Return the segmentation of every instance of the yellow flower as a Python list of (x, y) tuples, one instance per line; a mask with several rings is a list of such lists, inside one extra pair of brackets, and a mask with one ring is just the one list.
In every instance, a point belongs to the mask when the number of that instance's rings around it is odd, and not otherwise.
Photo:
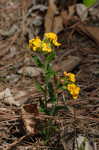
[(33, 47), (32, 42), (32, 40), (29, 40), (29, 48), (32, 48)]
[(55, 33), (51, 32), (47, 33), (45, 33), (44, 36), (48, 39), (57, 41), (57, 35)]
[(64, 76), (68, 76), (68, 73), (64, 71)]
[(42, 51), (47, 52), (52, 52), (52, 50), (47, 43), (42, 43)]
[(56, 46), (60, 46), (61, 44), (57, 42), (57, 35), (55, 33), (51, 32), (47, 33), (44, 34), (45, 38), (51, 40), (49, 41), (53, 41), (51, 42)]
[(35, 46), (31, 48), (34, 50), (32, 51), (36, 51), (37, 49), (37, 47)]
[(73, 98), (73, 99), (77, 99), (78, 95), (79, 95), (80, 89), (78, 86), (73, 83), (72, 84), (68, 84), (67, 87), (68, 91), (69, 91)]
[(29, 40), (29, 47), (33, 49), (33, 51), (35, 51), (39, 48), (41, 47), (41, 41), (39, 37), (36, 37), (36, 38)]
[(75, 75), (72, 73), (70, 73), (64, 72), (64, 76), (68, 77), (68, 78), (71, 82), (75, 82), (76, 80)]
[(61, 44), (54, 40), (52, 41), (55, 46), (60, 46)]

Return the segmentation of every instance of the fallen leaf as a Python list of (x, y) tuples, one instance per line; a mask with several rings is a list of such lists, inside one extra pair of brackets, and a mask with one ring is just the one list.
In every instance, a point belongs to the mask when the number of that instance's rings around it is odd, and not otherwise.
[(95, 38), (95, 42), (96, 40), (98, 44), (99, 42), (99, 27), (97, 27), (91, 26), (93, 27), (89, 26), (86, 26), (86, 29), (93, 38), (94, 40)]
[(66, 25), (67, 25), (68, 22), (70, 18), (67, 11), (66, 10), (62, 10), (61, 12), (61, 16), (63, 20), (63, 24)]
[(53, 32), (58, 33), (63, 30), (63, 20), (61, 16), (56, 16), (54, 19), (53, 28)]
[(79, 147), (79, 149), (83, 148), (85, 150), (97, 150), (96, 145), (96, 143), (95, 143), (93, 138), (90, 138), (86, 139), (88, 138), (84, 136), (79, 134), (79, 135), (76, 136), (78, 137), (72, 136), (74, 135), (74, 131), (72, 131), (72, 129), (69, 131), (70, 128), (66, 129), (68, 128), (64, 129), (61, 133), (61, 141), (64, 148), (64, 150), (68, 150), (71, 149), (71, 146), (72, 148), (74, 144), (74, 150), (78, 150)]
[(49, 0), (49, 4), (47, 12), (45, 16), (45, 20), (44, 24), (45, 28), (45, 32), (52, 32), (53, 30), (53, 25), (54, 17), (58, 12), (57, 8), (55, 4), (55, 0)]
[(8, 88), (7, 87), (4, 91), (0, 92), (0, 99), (5, 101), (3, 102), (5, 103), (13, 104), (15, 102), (12, 94), (10, 89)]
[(22, 74), (26, 76), (33, 77), (39, 76), (42, 72), (42, 70), (40, 68), (27, 66), (25, 67), (23, 67), (19, 70), (18, 71), (19, 74)]
[(68, 11), (66, 10), (62, 10), (61, 12), (61, 16), (63, 20), (63, 24), (66, 25), (67, 25), (69, 20), (71, 19), (75, 12), (75, 5), (70, 6), (68, 7)]
[(85, 21), (87, 19), (88, 15), (88, 9), (85, 5), (81, 4), (76, 4), (76, 12), (79, 17), (80, 17), (81, 21)]
[(74, 56), (68, 56), (66, 59), (56, 64), (55, 64), (53, 68), (56, 70), (54, 71), (61, 71), (59, 70), (63, 71), (67, 71), (67, 72), (71, 71), (81, 62), (81, 58)]
[(76, 26), (76, 29), (79, 33), (79, 31), (84, 33), (97, 44), (98, 47), (99, 45), (99, 27), (89, 26), (81, 24), (80, 24)]
[(93, 7), (89, 8), (88, 12), (89, 10), (89, 14), (92, 18), (93, 19), (98, 19), (99, 17), (99, 6), (97, 7)]
[(71, 5), (70, 7), (69, 5), (68, 12), (69, 10), (69, 15), (70, 17), (74, 15), (75, 11), (75, 5)]
[(37, 11), (38, 10), (43, 11), (47, 10), (47, 6), (46, 6), (42, 4), (38, 4), (36, 5), (37, 4), (33, 5), (33, 6), (30, 10), (29, 8), (29, 13), (28, 14), (29, 16), (32, 11)]
[(26, 104), (28, 105), (24, 105), (21, 110), (22, 114), (22, 119), (24, 123), (25, 128), (27, 132), (27, 134), (33, 134), (31, 135), (37, 134), (37, 119), (34, 117), (36, 116), (40, 115), (39, 114), (37, 106), (37, 104)]
[[(78, 150), (78, 147), (80, 149), (82, 147), (84, 148), (84, 150), (98, 150), (96, 149), (96, 143), (93, 141), (93, 138), (87, 139), (85, 136), (79, 135), (78, 136), (75, 142), (75, 150)], [(84, 144), (85, 143), (85, 144)], [(85, 146), (84, 146), (85, 145)]]
[(27, 97), (28, 93), (27, 91), (16, 90), (8, 88), (7, 87), (4, 91), (0, 92), (0, 99), (4, 101), (2, 102), (10, 105), (20, 106), (28, 101), (28, 95)]

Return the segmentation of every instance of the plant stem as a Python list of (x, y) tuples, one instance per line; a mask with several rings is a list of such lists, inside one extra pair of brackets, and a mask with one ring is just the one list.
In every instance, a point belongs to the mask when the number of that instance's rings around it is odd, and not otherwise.
[(47, 85), (45, 85), (45, 107), (47, 111)]

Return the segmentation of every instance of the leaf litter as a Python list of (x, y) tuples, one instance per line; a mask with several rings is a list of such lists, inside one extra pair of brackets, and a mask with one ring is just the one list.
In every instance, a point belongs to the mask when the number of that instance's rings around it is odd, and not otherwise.
[[(80, 16), (75, 10), (73, 4), (63, 2), (58, 5), (54, 0), (44, 1), (35, 0), (35, 1), (30, 0), (24, 1), (11, 1), (13, 0), (4, 1), (0, 0), (0, 4), (0, 71), (0, 136), (0, 149), (6, 150), (11, 149), (22, 150), (29, 149), (34, 150), (41, 149), (46, 150), (51, 149), (55, 149), (66, 150), (67, 147), (72, 149), (73, 145), (73, 139), (77, 136), (82, 138), (86, 137), (90, 138), (89, 143), (91, 140), (95, 144), (94, 149), (97, 150), (99, 149), (99, 39), (98, 35), (99, 31), (99, 16), (94, 12), (98, 12), (98, 5), (90, 10), (88, 10), (87, 15), (82, 13)], [(41, 93), (36, 90), (34, 85), (33, 74), (38, 77), (38, 80), (42, 82), (40, 76), (40, 72), (38, 68), (36, 68), (31, 56), (31, 52), (28, 47), (28, 40), (37, 35), (43, 36), (44, 32), (56, 32), (59, 36), (60, 42), (62, 43), (61, 50), (57, 50), (58, 57), (56, 59), (53, 63), (55, 69), (61, 72), (65, 70), (70, 71), (76, 74), (79, 84), (81, 88), (81, 93), (79, 99), (75, 101), (70, 100), (66, 102), (69, 106), (69, 110), (58, 112), (58, 116), (49, 116), (42, 114), (35, 113), (36, 107), (38, 107), (34, 104), (38, 102), (39, 98), (43, 98)], [(57, 123), (59, 127), (59, 131), (57, 131), (55, 135), (52, 136), (48, 145), (45, 144), (42, 137), (38, 133), (36, 127), (39, 128), (36, 125), (42, 124), (42, 120), (46, 122), (46, 119), (50, 119), (53, 120), (54, 124)], [(27, 68), (31, 68), (32, 74), (27, 71), (25, 74), (24, 72), (20, 74), (18, 72), (23, 68)], [(72, 111), (74, 107), (76, 111), (76, 119), (74, 122), (74, 117)], [(35, 106), (32, 112), (30, 108), (34, 107)], [(34, 115), (37, 115), (35, 120)], [(5, 102), (7, 99), (7, 103)]]

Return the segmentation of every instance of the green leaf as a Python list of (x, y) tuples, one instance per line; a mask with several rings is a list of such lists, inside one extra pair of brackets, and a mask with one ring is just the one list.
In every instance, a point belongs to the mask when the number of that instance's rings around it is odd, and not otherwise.
[(39, 111), (42, 112), (44, 112), (46, 115), (48, 111), (46, 110), (45, 105), (43, 102), (43, 101), (40, 100), (40, 107)]
[(83, 4), (88, 7), (90, 7), (96, 3), (96, 0), (83, 0)]
[(47, 63), (50, 63), (53, 59), (54, 61), (55, 56), (55, 52), (53, 52), (49, 55), (48, 55), (46, 59)]
[(56, 101), (56, 94), (54, 93), (54, 89), (52, 83), (50, 81), (48, 84), (48, 87), (49, 99), (50, 102), (55, 103)]
[(38, 81), (36, 81), (35, 84), (36, 87), (39, 91), (44, 92), (46, 91), (44, 89)]
[(44, 66), (41, 62), (40, 58), (37, 56), (33, 56), (33, 58), (35, 62), (35, 63), (37, 66), (38, 67), (43, 68)]
[(64, 106), (56, 106), (55, 111), (58, 112), (60, 110), (68, 110), (68, 107)]
[(48, 80), (52, 78), (55, 74), (55, 72), (52, 68), (50, 64), (48, 64), (47, 69), (46, 76)]
[(54, 106), (50, 112), (49, 116), (50, 115), (56, 115), (57, 114), (59, 110), (66, 110), (67, 112), (68, 108), (65, 106), (56, 106), (58, 105)]
[(42, 112), (46, 113), (46, 112), (45, 108), (40, 106), (39, 111)]

